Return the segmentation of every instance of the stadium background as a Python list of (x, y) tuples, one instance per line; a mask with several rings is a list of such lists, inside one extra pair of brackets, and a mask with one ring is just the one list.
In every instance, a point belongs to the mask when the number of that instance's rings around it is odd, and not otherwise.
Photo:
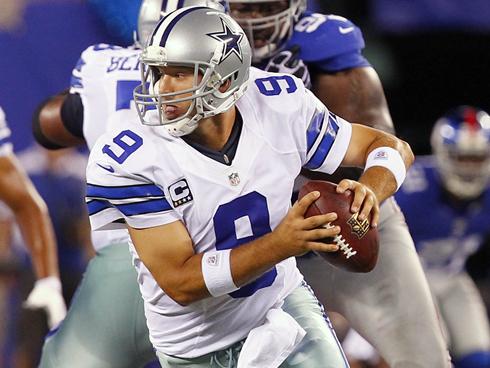
[[(416, 154), (425, 154), (430, 151), (429, 134), (434, 121), (450, 107), (461, 104), (471, 104), (490, 111), (489, 89), (490, 83), (490, 2), (486, 0), (463, 2), (459, 0), (325, 0), (310, 2), (309, 6), (322, 12), (342, 15), (354, 21), (363, 31), (367, 46), (365, 54), (380, 74), (398, 134), (411, 144)], [(37, 105), (47, 97), (64, 89), (69, 85), (71, 71), (83, 49), (95, 43), (131, 44), (140, 0), (1, 0), (0, 5), (0, 104), (6, 112), (11, 129), (16, 152), (32, 151), (31, 116)], [(10, 367), (12, 363), (5, 358), (14, 353), (16, 341), (15, 332), (20, 328), (12, 314), (7, 314), (0, 321), (0, 340), (4, 334), (7, 347), (2, 347), (0, 366)], [(486, 260), (490, 259), (490, 253), (484, 249), (470, 260), (472, 275), (478, 279), (486, 300), (490, 300), (488, 289), (488, 267)], [(10, 294), (9, 299), (2, 302), (12, 304), (10, 311), (14, 310), (22, 296)], [(36, 172), (37, 158), (27, 155), (26, 165)], [(4, 267), (9, 262), (0, 262), (2, 275), (8, 274), (12, 267)], [(21, 259), (19, 268), (22, 273), (27, 264)], [(0, 248), (0, 258), (11, 259), (2, 255)], [(79, 173), (83, 177), (83, 164)]]

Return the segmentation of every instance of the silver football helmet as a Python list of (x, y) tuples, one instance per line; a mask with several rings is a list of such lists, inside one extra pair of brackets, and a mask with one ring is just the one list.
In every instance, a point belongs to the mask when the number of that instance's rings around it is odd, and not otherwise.
[[(201, 119), (219, 114), (229, 109), (244, 93), (247, 87), (251, 62), (251, 48), (243, 30), (228, 14), (205, 7), (187, 7), (168, 14), (157, 25), (140, 57), (141, 65), (142, 83), (134, 89), (134, 98), (142, 123), (149, 125), (164, 125), (173, 136), (181, 136), (191, 133)], [(164, 92), (159, 91), (159, 80), (163, 77), (161, 67), (173, 67), (171, 66), (193, 68), (193, 87), (182, 91)], [(186, 113), (172, 119), (167, 118), (164, 107), (185, 101), (192, 101)], [(220, 91), (220, 87), (228, 82), (229, 86), (225, 91)], [(183, 93), (191, 96), (182, 97)]]
[(470, 199), (479, 196), (488, 185), (490, 177), (490, 117), (485, 111), (469, 106), (460, 106), (444, 115), (436, 122), (431, 135), (431, 146), (436, 158), (437, 166), (446, 189), (455, 196), (462, 199)]
[(227, 0), (230, 13), (235, 20), (241, 25), (246, 32), (252, 46), (253, 52), (253, 62), (258, 63), (273, 56), (284, 47), (292, 35), (294, 26), (298, 21), (301, 15), (307, 8), (307, 0)]
[(135, 42), (139, 48), (143, 48), (146, 44), (146, 42), (160, 19), (166, 14), (184, 7), (195, 6), (203, 6), (223, 11), (227, 11), (227, 3), (223, 0), (147, 0), (143, 0), (140, 8), (137, 26), (137, 33), (135, 38)]

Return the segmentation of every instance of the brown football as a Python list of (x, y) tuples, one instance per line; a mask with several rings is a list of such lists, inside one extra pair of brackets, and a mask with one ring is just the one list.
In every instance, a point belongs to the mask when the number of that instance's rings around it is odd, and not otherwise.
[(335, 266), (351, 272), (358, 272), (365, 273), (371, 271), (375, 266), (377, 261), (379, 246), (377, 229), (371, 227), (368, 220), (361, 221), (357, 220), (357, 213), (351, 213), (350, 208), (354, 195), (349, 190), (342, 194), (336, 192), (336, 184), (327, 181), (313, 180), (304, 184), (300, 190), (299, 197), (300, 198), (312, 191), (319, 191), (322, 195), (306, 210), (305, 217), (333, 212), (337, 213), (338, 218), (331, 225), (339, 225), (341, 229), (341, 233), (334, 238), (328, 238), (323, 241), (339, 245), (339, 250), (335, 252), (316, 252), (330, 263)]

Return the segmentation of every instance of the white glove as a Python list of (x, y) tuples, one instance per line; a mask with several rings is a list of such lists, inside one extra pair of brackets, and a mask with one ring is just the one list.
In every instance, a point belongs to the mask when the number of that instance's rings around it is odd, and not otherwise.
[(27, 299), (23, 304), (24, 307), (30, 309), (44, 309), (47, 315), (49, 329), (51, 329), (59, 324), (64, 318), (66, 314), (66, 306), (62, 294), (61, 282), (58, 277), (53, 276), (40, 279), (35, 282), (33, 290), (30, 293)]
[(285, 50), (280, 52), (270, 59), (269, 62), (265, 68), (265, 71), (273, 72), (286, 73), (294, 75), (302, 80), (306, 88), (311, 89), (311, 82), (310, 75), (308, 69), (303, 60), (298, 58), (298, 56), (300, 49), (298, 46), (294, 46), (289, 50)]

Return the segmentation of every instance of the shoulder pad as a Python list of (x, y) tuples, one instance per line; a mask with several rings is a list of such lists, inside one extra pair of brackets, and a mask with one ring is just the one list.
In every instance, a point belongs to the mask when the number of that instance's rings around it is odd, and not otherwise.
[(100, 78), (103, 72), (107, 69), (111, 72), (111, 68), (117, 69), (118, 65), (123, 62), (124, 58), (132, 57), (139, 54), (140, 50), (133, 48), (126, 48), (118, 46), (106, 44), (98, 44), (87, 47), (82, 53), (77, 63), (73, 69), (70, 84), (71, 92), (77, 92), (84, 88), (83, 79), (89, 76)]
[(305, 12), (295, 26), (293, 35), (289, 41), (287, 47), (289, 48), (295, 45), (300, 46), (300, 58), (307, 62), (313, 62), (327, 59), (351, 52), (360, 52), (365, 46), (364, 40), (361, 30), (348, 19), (335, 15), (326, 15), (317, 13)]
[(98, 44), (92, 45), (88, 47), (82, 52), (81, 57), (86, 62), (92, 58), (96, 58), (105, 55), (103, 56), (122, 53), (129, 52), (135, 52), (138, 50), (130, 48), (126, 48), (114, 45), (100, 43), (102, 44)]

